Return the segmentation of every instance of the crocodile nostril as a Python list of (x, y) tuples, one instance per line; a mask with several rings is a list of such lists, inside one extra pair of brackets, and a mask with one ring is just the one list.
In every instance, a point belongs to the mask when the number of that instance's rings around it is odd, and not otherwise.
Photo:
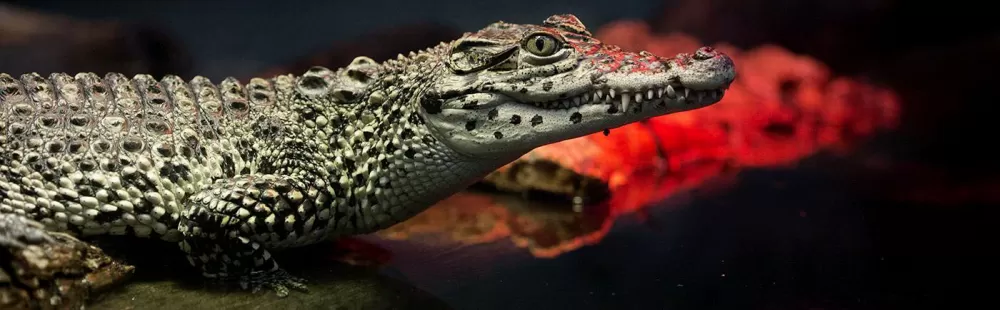
[(692, 57), (696, 60), (705, 60), (710, 59), (718, 55), (718, 54), (713, 48), (709, 47), (703, 47), (699, 49), (698, 49)]

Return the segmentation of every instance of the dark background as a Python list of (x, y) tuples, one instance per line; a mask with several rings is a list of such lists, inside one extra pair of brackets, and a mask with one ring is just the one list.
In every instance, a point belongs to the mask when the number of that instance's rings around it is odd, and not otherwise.
[[(181, 75), (205, 75), (217, 81), (225, 76), (250, 76), (338, 46), (352, 46), (351, 51), (368, 51), (386, 57), (420, 46), (428, 46), (461, 31), (472, 31), (496, 20), (536, 23), (554, 13), (575, 13), (593, 30), (614, 19), (644, 19), (660, 32), (683, 31), (709, 42), (726, 41), (746, 48), (769, 42), (818, 58), (839, 74), (857, 76), (895, 89), (902, 99), (902, 122), (898, 131), (878, 137), (848, 159), (817, 156), (795, 169), (746, 172), (734, 189), (701, 196), (681, 211), (652, 211), (660, 230), (622, 220), (602, 243), (548, 261), (508, 254), (483, 266), (470, 266), (452, 253), (427, 253), (404, 244), (391, 244), (400, 255), (392, 271), (459, 308), (521, 308), (838, 309), (961, 309), (985, 298), (995, 291), (996, 204), (1000, 189), (930, 202), (898, 199), (882, 189), (929, 183), (956, 189), (997, 182), (998, 160), (996, 73), (1000, 66), (1000, 32), (994, 11), (970, 1), (931, 2), (878, 0), (828, 1), (650, 1), (457, 1), (3, 1), (81, 19), (126, 21), (137, 25), (133, 44)], [(890, 168), (872, 171), (857, 162), (872, 155), (890, 159)], [(779, 191), (769, 185), (778, 182), (791, 185)], [(464, 251), (503, 251), (489, 247)], [(177, 50), (162, 54), (163, 45)], [(355, 54), (345, 52), (345, 63)]]

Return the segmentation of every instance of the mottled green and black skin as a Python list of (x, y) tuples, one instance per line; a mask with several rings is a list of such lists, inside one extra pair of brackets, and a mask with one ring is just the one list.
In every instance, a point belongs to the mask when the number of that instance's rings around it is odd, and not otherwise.
[[(555, 15), (540, 25), (497, 23), (448, 43), (382, 63), (360, 56), (349, 66), (334, 71), (317, 67), (303, 74), (253, 79), (244, 84), (230, 77), (217, 85), (200, 76), (187, 82), (176, 76), (165, 77), (81, 74), (0, 76), (0, 221), (16, 217), (42, 223), (47, 230), (83, 235), (133, 235), (176, 242), (207, 278), (237, 279), (246, 286), (271, 288), (286, 296), (289, 287), (304, 289), (303, 281), (282, 271), (268, 251), (310, 244), (337, 236), (369, 233), (401, 222), (538, 146), (588, 134), (656, 116), (702, 107), (717, 102), (735, 75), (731, 59), (709, 48), (665, 59), (645, 52), (631, 53), (595, 40), (574, 15)], [(32, 227), (0, 231), (1, 241), (38, 237)]]

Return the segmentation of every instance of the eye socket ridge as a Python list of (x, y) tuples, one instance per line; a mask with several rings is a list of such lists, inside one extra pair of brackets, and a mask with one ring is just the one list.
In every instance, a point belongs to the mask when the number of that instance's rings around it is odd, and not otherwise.
[(563, 42), (554, 36), (547, 33), (536, 33), (526, 37), (522, 44), (522, 48), (534, 55), (543, 57), (550, 56), (554, 54), (563, 47)]

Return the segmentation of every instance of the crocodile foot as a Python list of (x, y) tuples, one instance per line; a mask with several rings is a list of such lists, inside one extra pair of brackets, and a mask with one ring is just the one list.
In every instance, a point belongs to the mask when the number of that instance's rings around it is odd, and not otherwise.
[(240, 284), (243, 289), (251, 289), (252, 292), (255, 293), (266, 287), (271, 289), (280, 297), (286, 297), (289, 293), (289, 287), (304, 292), (308, 292), (307, 283), (305, 279), (293, 276), (282, 269), (277, 269), (272, 271), (260, 272), (255, 272), (240, 278)]

